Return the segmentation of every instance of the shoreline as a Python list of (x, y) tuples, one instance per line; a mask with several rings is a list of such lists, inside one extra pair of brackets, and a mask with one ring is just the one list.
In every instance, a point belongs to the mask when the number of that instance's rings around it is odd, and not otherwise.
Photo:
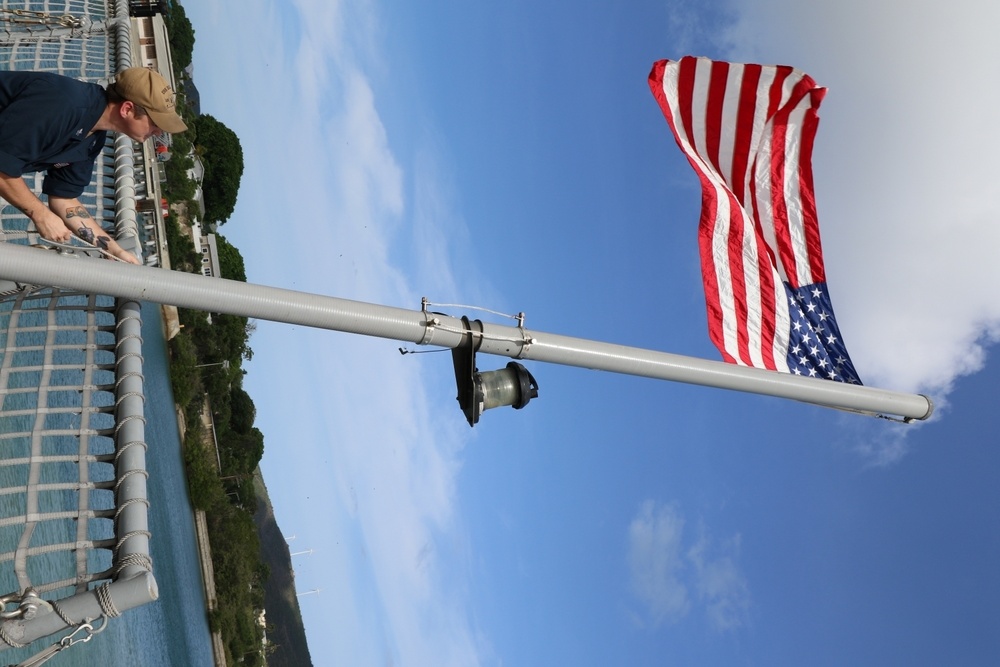
[[(205, 511), (192, 508), (195, 525), (195, 537), (201, 571), (206, 610), (206, 614), (209, 618), (209, 627), (215, 667), (228, 667), (221, 631), (211, 629), (211, 614), (216, 609), (217, 601), (210, 541)], [(161, 304), (161, 311), (163, 332), (166, 342), (172, 340), (179, 332), (181, 328), (177, 306)], [(179, 437), (179, 446), (182, 452), (187, 427), (184, 412), (180, 406), (174, 405)], [(165, 260), (161, 270), (170, 270), (169, 253), (164, 244), (161, 244), (160, 256)], [(209, 409), (206, 397), (201, 409), (201, 419), (207, 418), (205, 414)], [(169, 373), (170, 359), (168, 354), (167, 364)], [(187, 475), (185, 470), (185, 484), (187, 484)]]

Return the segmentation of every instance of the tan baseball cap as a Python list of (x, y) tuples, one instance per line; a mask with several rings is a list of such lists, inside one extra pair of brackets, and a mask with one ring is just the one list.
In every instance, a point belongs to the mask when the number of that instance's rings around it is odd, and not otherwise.
[(175, 110), (174, 92), (169, 84), (158, 72), (144, 67), (133, 67), (122, 71), (117, 76), (113, 86), (119, 96), (144, 108), (157, 126), (168, 133), (182, 133), (188, 128)]

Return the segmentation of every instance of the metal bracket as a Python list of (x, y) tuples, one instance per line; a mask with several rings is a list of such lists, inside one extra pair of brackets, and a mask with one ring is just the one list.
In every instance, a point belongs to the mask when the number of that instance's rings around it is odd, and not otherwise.
[(427, 309), (430, 302), (426, 297), (422, 297), (421, 302), (421, 310), (424, 315), (424, 334), (418, 344), (423, 345), (429, 344), (433, 337), (434, 328), (441, 324), (440, 318), (436, 316), (439, 313), (430, 313)]
[(519, 359), (524, 359), (530, 346), (535, 342), (534, 338), (528, 335), (527, 331), (524, 326), (525, 318), (524, 312), (519, 312), (516, 318), (518, 325), (518, 329), (520, 332), (522, 337), (520, 350), (514, 358)]
[[(0, 619), (7, 620), (18, 619), (29, 620), (37, 616), (40, 607), (48, 606), (48, 603), (40, 598), (33, 588), (28, 587), (23, 593), (10, 593), (0, 597)], [(17, 604), (16, 608), (8, 611), (7, 606), (13, 604)]]
[(452, 349), (453, 363), (458, 391), (457, 400), (471, 427), (477, 423), (482, 410), (482, 398), (481, 391), (477, 393), (474, 378), (476, 372), (475, 355), (482, 343), (482, 324), (479, 320), (471, 321), (464, 315), (462, 321), (465, 332), (465, 339), (459, 346)]

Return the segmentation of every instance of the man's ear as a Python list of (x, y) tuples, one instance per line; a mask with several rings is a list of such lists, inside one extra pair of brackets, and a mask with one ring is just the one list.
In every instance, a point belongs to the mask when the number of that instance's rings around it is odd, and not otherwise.
[(133, 102), (127, 100), (123, 100), (120, 104), (119, 109), (119, 113), (122, 118), (125, 118), (131, 111), (134, 115), (135, 106)]

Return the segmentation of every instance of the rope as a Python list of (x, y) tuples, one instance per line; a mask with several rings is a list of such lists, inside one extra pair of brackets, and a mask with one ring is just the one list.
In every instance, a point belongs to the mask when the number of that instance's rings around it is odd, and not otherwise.
[(120, 396), (116, 401), (115, 406), (116, 408), (125, 400), (130, 397), (138, 397), (143, 400), (145, 400), (144, 393), (142, 392), (128, 392)]
[(121, 485), (130, 477), (134, 475), (140, 475), (148, 479), (148, 471), (144, 470), (132, 469), (133, 470), (126, 471), (126, 473), (119, 478), (115, 485), (115, 489), (116, 493)]
[(124, 424), (129, 421), (137, 419), (141, 420), (145, 424), (146, 422), (144, 416), (136, 414), (137, 415), (128, 415), (122, 418), (116, 425), (114, 432), (116, 436), (118, 432)]
[(73, 627), (79, 624), (72, 620), (70, 618), (56, 601), (52, 600), (50, 603), (52, 607), (55, 612), (64, 623), (69, 627)]
[(134, 537), (144, 536), (148, 539), (151, 538), (151, 533), (147, 530), (137, 530), (127, 533), (119, 539), (114, 548), (115, 556), (125, 542)]
[(475, 310), (488, 313), (502, 317), (521, 321), (524, 317), (523, 314), (513, 315), (508, 314), (482, 307), (461, 304), (439, 303), (435, 303), (425, 299), (421, 302), (425, 309), (429, 306)]
[(139, 446), (144, 449), (148, 450), (148, 445), (144, 441), (135, 441), (131, 441), (119, 447), (114, 456), (114, 460), (117, 465), (119, 457), (123, 455), (126, 450), (130, 447), (135, 446)]
[(117, 522), (120, 514), (129, 506), (133, 504), (143, 504), (148, 508), (150, 505), (148, 500), (144, 498), (133, 498), (126, 501), (119, 506), (116, 511), (114, 515), (113, 520)]
[(144, 375), (140, 372), (134, 371), (122, 374), (115, 382), (115, 389), (117, 390), (119, 385), (125, 380), (132, 377), (137, 377), (144, 382)]
[(526, 338), (518, 338), (493, 334), (465, 329), (460, 329), (438, 324), (434, 326), (439, 330), (463, 335), (470, 334), (474, 337), (484, 340), (508, 342), (529, 345), (536, 340), (530, 337)]
[[(126, 341), (138, 340), (141, 346), (143, 339), (139, 334), (132, 333), (121, 337), (116, 344), (116, 348)], [(137, 320), (141, 319), (132, 315), (121, 317), (119, 322), (116, 325), (116, 329), (120, 328), (121, 324), (128, 320)]]
[(139, 321), (141, 324), (141, 318), (136, 315), (128, 315), (120, 318), (120, 321), (116, 322), (115, 329), (120, 328), (126, 321), (131, 320)]
[(13, 648), (22, 648), (28, 645), (27, 644), (23, 644), (15, 640), (7, 633), (6, 629), (5, 624), (0, 624), (0, 639), (9, 646)]
[(115, 606), (110, 593), (110, 582), (106, 582), (96, 589), (98, 601), (102, 610), (106, 616), (113, 618), (120, 616), (121, 612)]
[(148, 572), (152, 572), (153, 567), (152, 558), (145, 554), (134, 553), (129, 554), (122, 558), (120, 563), (115, 569), (115, 576), (119, 575), (121, 571), (128, 567), (135, 566), (140, 568)]
[(138, 358), (141, 363), (144, 359), (142, 354), (135, 352), (128, 352), (130, 353), (125, 353), (120, 356), (117, 360), (116, 365), (120, 365), (121, 361), (122, 361), (128, 358)]

